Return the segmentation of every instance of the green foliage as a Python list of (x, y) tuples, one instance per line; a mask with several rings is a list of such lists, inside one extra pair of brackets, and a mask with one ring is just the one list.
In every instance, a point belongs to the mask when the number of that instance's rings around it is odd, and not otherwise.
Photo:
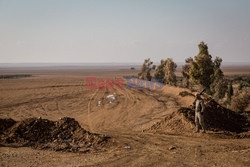
[(194, 61), (191, 64), (190, 68), (187, 70), (191, 81), (194, 83), (199, 84), (204, 88), (206, 88), (206, 92), (212, 94), (216, 100), (222, 99), (225, 95), (226, 92), (228, 88), (227, 86), (228, 82), (227, 81), (224, 77), (223, 73), (220, 67), (221, 67), (222, 59), (218, 57), (216, 57), (213, 61), (211, 56), (208, 51), (208, 45), (203, 42), (202, 42), (197, 46), (199, 47), (199, 51), (198, 55), (194, 57)]
[(243, 83), (241, 81), (238, 87), (238, 90), (242, 90), (243, 86)]
[(246, 109), (250, 102), (250, 89), (249, 87), (245, 87), (244, 89), (236, 91), (236, 92), (232, 99), (231, 105), (232, 109), (239, 112), (243, 112)]
[(202, 41), (198, 46), (199, 50), (199, 54), (197, 55), (209, 55), (208, 48), (207, 44), (206, 44)]
[(176, 81), (177, 81), (175, 73), (177, 67), (176, 62), (175, 64), (171, 58), (167, 58), (166, 60), (161, 60), (159, 67), (158, 65), (155, 72), (155, 79), (162, 79), (164, 83), (166, 83), (172, 85), (176, 85)]
[(151, 62), (150, 58), (146, 59), (145, 59), (143, 64), (141, 68), (141, 72), (138, 74), (138, 78), (140, 79), (144, 79), (151, 80), (152, 78), (151, 74), (151, 70), (155, 68), (155, 65), (154, 67), (152, 60)]
[(250, 76), (248, 75), (244, 75), (246, 76), (234, 76), (233, 78), (234, 82), (238, 83), (239, 82), (244, 82), (248, 84), (249, 86), (250, 84)]
[(176, 85), (176, 77), (175, 73), (177, 66), (177, 64), (173, 62), (174, 61), (170, 58), (169, 57), (166, 61), (165, 68), (165, 74), (164, 79), (166, 83), (172, 85)]
[(226, 103), (230, 105), (231, 103), (231, 99), (234, 93), (233, 90), (232, 82), (229, 82), (227, 92), (227, 98)]
[(221, 67), (222, 59), (218, 57), (216, 57), (213, 62), (213, 67), (214, 71), (212, 77), (213, 82), (216, 82), (224, 77), (224, 75), (220, 67)]
[(219, 69), (221, 65), (222, 61), (222, 59), (218, 57), (216, 57), (214, 61), (214, 68)]
[(226, 93), (228, 89), (228, 82), (225, 78), (221, 78), (217, 80), (213, 83), (213, 87), (212, 91), (213, 97), (216, 99), (214, 100), (218, 100), (224, 98)]
[(222, 99), (225, 95), (228, 89), (228, 82), (224, 77), (224, 75), (220, 67), (222, 62), (222, 59), (218, 57), (216, 57), (213, 62), (213, 69), (214, 71), (212, 75), (212, 82), (210, 86), (211, 93), (212, 93), (216, 100)]
[(194, 60), (191, 65), (189, 73), (191, 80), (195, 83), (197, 83), (201, 85), (205, 88), (209, 90), (210, 90), (210, 84), (212, 83), (212, 79), (214, 72), (214, 64), (212, 60), (212, 56), (210, 55), (209, 54), (207, 45), (203, 42), (202, 42), (198, 45), (199, 49), (199, 54), (196, 56), (195, 56)]
[(155, 79), (162, 79), (163, 80), (165, 76), (165, 70), (166, 60), (161, 60), (160, 65), (159, 64), (156, 68), (155, 74), (154, 75)]
[(239, 82), (238, 90), (241, 90), (246, 87), (250, 87), (250, 84), (243, 80)]
[(190, 82), (189, 84), (190, 76), (189, 74), (191, 65), (193, 62), (193, 58), (190, 57), (185, 60), (186, 64), (182, 67), (182, 72), (183, 78), (182, 85), (187, 88), (189, 88), (189, 86)]

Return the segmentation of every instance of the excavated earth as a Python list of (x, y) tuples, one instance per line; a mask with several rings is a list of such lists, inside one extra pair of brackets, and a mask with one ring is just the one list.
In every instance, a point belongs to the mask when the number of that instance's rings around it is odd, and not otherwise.
[[(236, 136), (241, 138), (246, 137), (250, 137), (249, 133), (246, 133), (249, 131), (250, 127), (249, 121), (246, 116), (236, 112), (230, 110), (220, 105), (212, 99), (204, 99), (206, 108), (204, 114), (204, 121), (206, 130), (214, 132), (220, 132), (223, 134)], [(159, 131), (163, 130), (176, 133), (181, 133), (183, 134), (188, 133), (192, 133), (195, 129), (195, 113), (192, 107), (182, 107), (177, 110), (179, 111), (174, 112), (166, 117), (163, 121), (159, 122), (151, 127), (148, 131)]]
[(0, 141), (1, 145), (8, 146), (13, 146), (18, 147), (29, 146), (42, 149), (48, 149), (58, 151), (83, 152), (87, 152), (93, 150), (99, 150), (103, 148), (107, 142), (109, 138), (105, 136), (89, 132), (82, 128), (76, 120), (68, 117), (65, 117), (57, 121), (51, 121), (46, 119), (36, 118), (31, 118), (25, 119), (21, 121), (16, 121), (12, 119), (0, 119)]

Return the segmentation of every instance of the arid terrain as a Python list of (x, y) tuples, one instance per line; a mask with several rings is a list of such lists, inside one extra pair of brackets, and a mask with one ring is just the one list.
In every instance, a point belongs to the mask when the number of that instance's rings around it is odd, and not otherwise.
[[(121, 78), (128, 76), (137, 75), (139, 69), (132, 70), (128, 67), (85, 68), (54, 68), (46, 67), (35, 68), (31, 67), (27, 68), (19, 68), (0, 68), (1, 75), (22, 74), (29, 74), (33, 76), (29, 77), (8, 79), (0, 79), (0, 119), (11, 118), (17, 121), (21, 121), (28, 118), (47, 119), (52, 121), (56, 121), (64, 117), (70, 117), (78, 121), (81, 127), (90, 132), (108, 136), (109, 140), (99, 150), (91, 150), (87, 152), (79, 152), (57, 151), (49, 149), (44, 149), (25, 146), (0, 145), (0, 166), (233, 166), (250, 166), (250, 140), (249, 135), (240, 134), (235, 136), (222, 130), (217, 132), (208, 130), (206, 134), (198, 133), (194, 133), (194, 127), (177, 111), (182, 107), (189, 107), (194, 100), (194, 96), (187, 96), (183, 97), (178, 94), (183, 91), (193, 93), (189, 90), (170, 86), (165, 86), (159, 90), (148, 90), (126, 89), (126, 83), (122, 85), (124, 89), (87, 89), (86, 77), (109, 78)], [(226, 67), (222, 68), (226, 75), (250, 74), (250, 66), (242, 67)], [(175, 118), (169, 123), (167, 118), (171, 115)], [(106, 97), (110, 95), (116, 99), (110, 100)]]

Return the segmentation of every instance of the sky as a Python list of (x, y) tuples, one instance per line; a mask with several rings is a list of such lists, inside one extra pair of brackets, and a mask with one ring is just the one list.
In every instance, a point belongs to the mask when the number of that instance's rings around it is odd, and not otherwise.
[(171, 58), (176, 62), (182, 62), (189, 57), (193, 57), (198, 54), (198, 44), (202, 41), (208, 44), (209, 52), (213, 57), (218, 56), (222, 58), (224, 62), (250, 62), (250, 0), (152, 0), (21, 0), (0, 0), (0, 63), (105, 63), (109, 62), (113, 63), (142, 62), (146, 58), (151, 58), (154, 62), (158, 62), (162, 59)]

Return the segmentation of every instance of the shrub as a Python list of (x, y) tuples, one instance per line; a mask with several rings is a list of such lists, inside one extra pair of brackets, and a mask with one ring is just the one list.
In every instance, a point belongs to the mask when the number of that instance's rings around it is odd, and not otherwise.
[(241, 90), (236, 91), (236, 92), (232, 99), (231, 104), (231, 108), (236, 111), (241, 112), (243, 112), (249, 104), (250, 102), (250, 87), (246, 87), (248, 88), (245, 88)]

